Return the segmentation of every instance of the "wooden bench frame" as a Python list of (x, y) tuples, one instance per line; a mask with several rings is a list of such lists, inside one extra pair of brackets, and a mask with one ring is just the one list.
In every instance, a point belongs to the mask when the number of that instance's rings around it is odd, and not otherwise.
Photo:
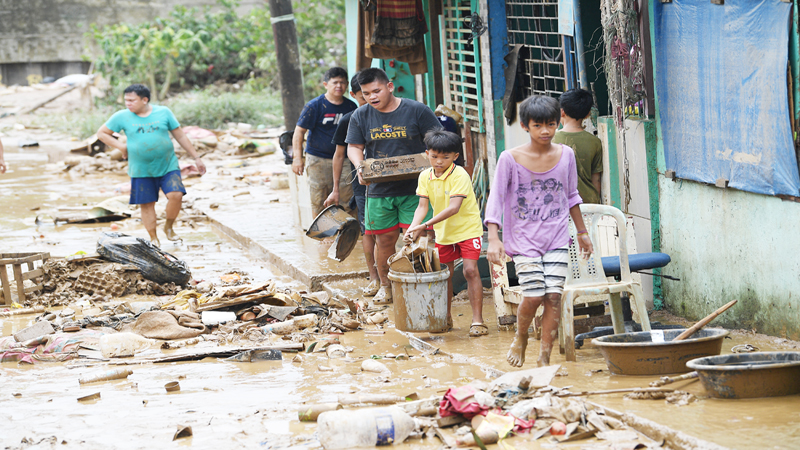
[[(41, 280), (35, 286), (24, 288), (24, 280), (33, 280), (37, 278), (41, 278), (44, 274), (42, 266), (36, 269), (34, 265), (35, 261), (41, 261), (42, 265), (51, 255), (46, 252), (36, 252), (34, 253), (0, 253), (0, 282), (2, 286), (0, 293), (4, 305), (9, 306), (13, 304), (13, 300), (11, 294), (11, 286), (6, 266), (8, 265), (12, 266), (13, 278), (17, 285), (18, 303), (23, 304), (26, 299), (26, 294), (30, 292), (41, 291), (43, 287)], [(27, 265), (27, 271), (23, 272), (23, 265)]]

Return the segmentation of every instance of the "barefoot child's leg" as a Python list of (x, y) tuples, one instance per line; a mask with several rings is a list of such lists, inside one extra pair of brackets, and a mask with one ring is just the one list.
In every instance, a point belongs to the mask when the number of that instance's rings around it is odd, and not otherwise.
[(557, 336), (560, 319), (561, 305), (561, 294), (547, 293), (544, 299), (544, 313), (542, 317), (542, 328), (541, 349), (538, 361), (537, 362), (539, 367), (546, 366), (550, 364), (550, 357), (555, 337)]
[(516, 367), (520, 367), (524, 364), (526, 351), (528, 340), (528, 330), (535, 315), (536, 311), (542, 303), (543, 297), (525, 297), (518, 308), (517, 315), (517, 329), (516, 334), (508, 353), (507, 358), (509, 364)]

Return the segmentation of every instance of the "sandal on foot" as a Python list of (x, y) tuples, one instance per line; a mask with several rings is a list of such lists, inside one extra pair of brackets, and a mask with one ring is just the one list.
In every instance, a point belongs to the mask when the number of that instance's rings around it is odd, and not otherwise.
[(481, 323), (474, 323), (470, 325), (469, 336), (474, 337), (484, 336), (488, 334), (488, 328), (485, 324)]
[(376, 305), (389, 304), (393, 303), (391, 287), (381, 285), (378, 291), (375, 295), (372, 302)]
[(380, 283), (376, 280), (372, 280), (367, 287), (362, 288), (362, 292), (364, 296), (375, 296), (378, 292), (380, 288)]

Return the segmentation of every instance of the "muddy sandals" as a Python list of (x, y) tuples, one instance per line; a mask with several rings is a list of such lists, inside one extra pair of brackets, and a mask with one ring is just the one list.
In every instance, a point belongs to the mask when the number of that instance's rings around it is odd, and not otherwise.
[(474, 337), (484, 336), (488, 334), (488, 328), (485, 324), (481, 323), (474, 323), (470, 325), (469, 336)]
[(392, 292), (390, 287), (381, 285), (378, 291), (373, 298), (373, 302), (375, 305), (386, 304), (391, 304), (393, 301), (392, 296)]
[(377, 280), (374, 280), (369, 283), (369, 285), (361, 289), (364, 296), (375, 296), (379, 291), (381, 285), (380, 284)]

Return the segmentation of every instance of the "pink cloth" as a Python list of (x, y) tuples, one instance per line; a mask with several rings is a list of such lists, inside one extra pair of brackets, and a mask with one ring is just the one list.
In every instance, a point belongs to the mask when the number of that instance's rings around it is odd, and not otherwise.
[(473, 396), (476, 390), (470, 386), (463, 386), (458, 388), (452, 388), (448, 389), (440, 403), (439, 411), (440, 417), (445, 417), (460, 414), (469, 419), (477, 415), (485, 415), (489, 408), (482, 405), (476, 401)]
[(49, 335), (23, 342), (16, 342), (13, 336), (0, 338), (0, 362), (17, 361), (24, 363), (33, 364), (37, 362), (62, 362), (76, 357), (78, 348), (86, 337), (101, 337), (104, 333), (94, 330), (83, 330), (75, 333), (60, 333)]

